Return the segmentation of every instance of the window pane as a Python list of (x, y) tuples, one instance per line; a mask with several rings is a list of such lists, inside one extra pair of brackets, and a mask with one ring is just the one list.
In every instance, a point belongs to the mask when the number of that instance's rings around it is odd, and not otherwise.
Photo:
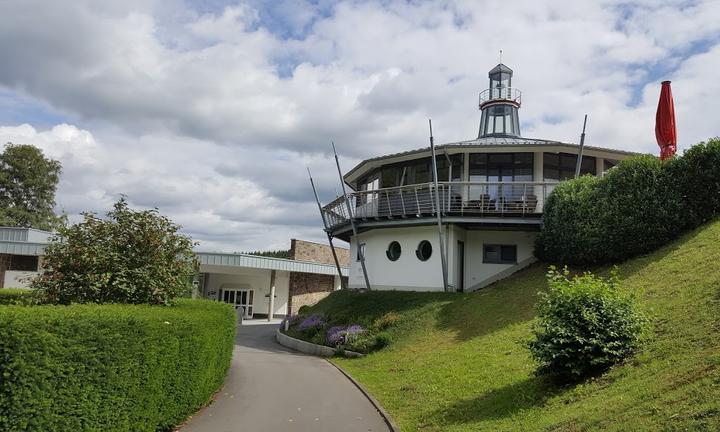
[(399, 185), (399, 180), (401, 173), (399, 167), (392, 167), (388, 168), (384, 168), (382, 171), (381, 182), (383, 188), (397, 186)]
[(504, 133), (503, 121), (503, 117), (500, 115), (496, 116), (494, 116), (494, 122), (493, 133)]
[(516, 262), (517, 258), (516, 253), (516, 246), (512, 245), (506, 245), (501, 247), (501, 260), (504, 262), (510, 262), (512, 263)]
[(559, 170), (556, 168), (550, 168), (546, 167), (545, 169), (544, 167), (544, 179), (547, 180), (560, 180)]
[(554, 153), (544, 153), (544, 165), (547, 166), (557, 167), (559, 163), (559, 155)]
[(489, 154), (489, 164), (500, 165), (500, 164), (505, 165), (511, 165), (513, 160), (513, 153), (497, 153), (495, 154)]
[(499, 261), (500, 257), (500, 251), (498, 246), (494, 245), (485, 245), (484, 250), (484, 262), (490, 263), (494, 263)]

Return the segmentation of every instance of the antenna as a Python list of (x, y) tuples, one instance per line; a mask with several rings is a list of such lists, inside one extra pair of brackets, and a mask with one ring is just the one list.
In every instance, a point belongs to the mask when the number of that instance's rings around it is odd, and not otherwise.
[(499, 51), (499, 63), (503, 64), (502, 63), (502, 57), (503, 51), (501, 48)]

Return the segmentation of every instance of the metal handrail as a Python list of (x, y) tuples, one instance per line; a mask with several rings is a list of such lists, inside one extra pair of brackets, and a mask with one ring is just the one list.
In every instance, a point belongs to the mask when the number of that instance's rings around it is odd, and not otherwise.
[(483, 91), (479, 94), (479, 105), (482, 105), (488, 102), (492, 101), (501, 100), (505, 100), (521, 104), (521, 100), (522, 94), (520, 90), (515, 88), (509, 87), (504, 87), (502, 88), (497, 88), (487, 89)]
[[(439, 182), (436, 190), (433, 183), (424, 183), (348, 193), (353, 218), (359, 221), (434, 216), (438, 210), (435, 200), (435, 193), (439, 194), (441, 214), (461, 216), (514, 216), (518, 217), (539, 216), (542, 212), (543, 202), (558, 182), (459, 182)], [(350, 222), (350, 218), (344, 200), (340, 197), (322, 208), (323, 214), (329, 230)]]

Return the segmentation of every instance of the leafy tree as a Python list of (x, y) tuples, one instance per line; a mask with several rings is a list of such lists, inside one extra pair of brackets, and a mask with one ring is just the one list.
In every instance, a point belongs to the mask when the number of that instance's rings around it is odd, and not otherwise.
[(66, 219), (64, 215), (59, 217), (54, 213), (55, 199), (55, 194), (61, 171), (61, 165), (59, 161), (45, 157), (41, 150), (31, 145), (19, 145), (8, 143), (0, 156), (0, 225), (37, 228), (47, 230), (54, 230), (63, 225)]
[(192, 248), (192, 239), (178, 232), (180, 228), (156, 210), (136, 211), (129, 208), (126, 199), (121, 198), (103, 220), (92, 213), (82, 213), (85, 221), (59, 230), (59, 234), (46, 249), (44, 260), (46, 271), (34, 280), (33, 284), (42, 302), (59, 304), (84, 303), (170, 304), (177, 296), (190, 293), (192, 277), (197, 273), (198, 263)]

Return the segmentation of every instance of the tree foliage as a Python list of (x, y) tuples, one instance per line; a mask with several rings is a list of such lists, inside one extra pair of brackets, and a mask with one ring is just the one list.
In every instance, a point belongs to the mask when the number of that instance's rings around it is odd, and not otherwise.
[(529, 343), (531, 354), (540, 364), (538, 371), (566, 381), (578, 380), (603, 371), (629, 356), (637, 349), (646, 320), (637, 308), (634, 295), (620, 292), (615, 274), (606, 279), (587, 273), (571, 277), (566, 267), (562, 272), (551, 267), (547, 274), (549, 290), (539, 293), (540, 299), (538, 307), (539, 320), (533, 331), (536, 339)]
[(137, 211), (130, 209), (124, 197), (113, 208), (103, 220), (92, 213), (83, 213), (84, 221), (60, 230), (58, 235), (47, 248), (44, 259), (45, 272), (34, 280), (33, 285), (43, 302), (60, 304), (79, 303), (101, 303), (170, 304), (174, 298), (190, 292), (192, 279), (197, 272), (198, 262), (192, 249), (193, 243), (189, 237), (179, 233), (180, 227), (155, 210)]
[(19, 145), (8, 143), (0, 156), (0, 225), (8, 226), (27, 227), (48, 230), (54, 230), (63, 225), (65, 220), (65, 216), (58, 216), (54, 213), (56, 189), (61, 171), (61, 165), (59, 161), (45, 157), (41, 150), (31, 145)]

